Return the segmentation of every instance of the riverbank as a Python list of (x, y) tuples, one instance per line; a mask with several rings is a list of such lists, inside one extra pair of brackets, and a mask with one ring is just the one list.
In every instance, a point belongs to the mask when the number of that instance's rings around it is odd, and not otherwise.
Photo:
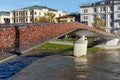
[[(42, 51), (53, 51), (51, 50), (56, 51), (73, 51), (74, 47), (72, 44), (70, 44), (59, 42), (50, 42), (45, 44), (41, 46), (40, 46), (35, 49), (32, 50), (34, 50), (38, 49)], [(90, 47), (92, 48), (88, 48), (88, 52), (91, 51), (103, 51), (104, 49), (97, 47)]]
[(96, 46), (94, 46), (100, 48), (104, 50), (115, 50), (120, 51), (120, 44), (116, 45), (110, 45), (100, 44)]
[[(33, 49), (28, 51), (28, 52), (23, 53), (26, 54), (30, 54), (34, 52), (34, 53), (38, 53), (38, 54), (42, 52), (52, 52), (50, 53), (55, 52), (62, 53), (70, 51), (73, 51), (73, 41), (69, 41), (65, 42), (67, 41), (62, 42), (60, 39), (60, 41), (56, 40), (52, 41), (49, 41), (51, 42), (45, 43), (45, 44), (41, 46), (41, 45), (36, 48)], [(103, 45), (105, 46), (101, 45), (97, 45), (97, 46), (89, 48), (88, 47), (88, 52), (96, 52), (97, 50), (97, 52), (109, 50), (115, 50), (120, 51), (120, 45), (116, 46), (118, 47), (114, 46), (107, 46)], [(4, 53), (0, 53), (0, 63), (10, 59), (16, 56), (16, 55), (11, 53), (3, 52)]]

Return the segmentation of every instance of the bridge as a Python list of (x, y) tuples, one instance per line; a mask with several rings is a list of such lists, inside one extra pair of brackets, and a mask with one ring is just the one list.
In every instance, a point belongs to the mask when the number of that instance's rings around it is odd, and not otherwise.
[[(81, 49), (78, 49), (79, 46), (79, 48), (84, 46), (83, 52), (82, 50), (81, 53), (81, 54), (84, 53), (86, 54), (86, 50), (87, 42), (85, 39), (85, 37), (91, 37), (89, 36), (95, 37), (99, 37), (104, 39), (108, 39), (111, 40), (118, 37), (117, 35), (112, 34), (102, 31), (96, 29), (80, 23), (75, 22), (71, 23), (50, 23), (44, 24), (46, 23), (27, 24), (18, 24), (4, 25), (0, 25), (0, 47), (1, 51), (18, 52), (25, 51), (31, 48), (44, 43), (52, 39), (54, 39), (62, 36), (72, 32), (74, 34), (80, 37), (80, 39), (79, 39), (75, 42), (74, 51), (76, 57), (82, 55), (78, 55), (78, 54)], [(108, 44), (112, 44), (113, 42), (114, 41), (117, 45), (118, 40), (116, 38), (115, 40), (108, 42)], [(82, 42), (82, 44), (80, 43)], [(82, 46), (80, 45), (84, 45)], [(83, 44), (84, 43), (86, 44)]]

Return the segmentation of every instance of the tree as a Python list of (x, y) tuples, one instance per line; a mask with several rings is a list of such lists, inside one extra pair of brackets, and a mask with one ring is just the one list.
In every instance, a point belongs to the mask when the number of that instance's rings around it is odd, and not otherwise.
[(47, 12), (49, 13), (45, 13), (45, 15), (41, 17), (41, 16), (36, 17), (34, 21), (35, 23), (44, 22), (55, 22), (55, 14), (51, 12)]
[(35, 23), (44, 22), (49, 22), (49, 20), (44, 16), (40, 17), (42, 16), (37, 16), (39, 17), (36, 17), (34, 21)]
[(105, 31), (105, 24), (104, 20), (100, 19), (102, 18), (96, 17), (94, 19), (94, 23), (92, 24), (94, 28)]
[(55, 14), (53, 12), (49, 12), (45, 14), (45, 16), (49, 21), (50, 22), (55, 22)]

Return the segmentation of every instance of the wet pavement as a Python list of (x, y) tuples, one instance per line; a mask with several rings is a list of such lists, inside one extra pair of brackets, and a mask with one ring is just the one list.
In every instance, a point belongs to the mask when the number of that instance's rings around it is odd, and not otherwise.
[[(39, 54), (37, 55), (26, 55), (18, 57), (17, 58), (4, 63), (5, 64), (0, 64), (0, 80), (120, 80), (120, 52), (116, 51), (106, 51), (102, 52), (89, 52), (87, 58), (74, 58), (74, 57), (69, 55), (53, 54), (44, 56)], [(71, 51), (70, 53), (72, 53)]]

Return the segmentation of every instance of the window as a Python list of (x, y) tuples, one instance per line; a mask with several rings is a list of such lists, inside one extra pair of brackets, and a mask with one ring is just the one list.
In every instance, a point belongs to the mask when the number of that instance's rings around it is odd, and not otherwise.
[(93, 15), (94, 18), (99, 16), (97, 16), (97, 15)]
[(120, 6), (118, 6), (118, 10), (120, 10)]
[(112, 13), (110, 16), (111, 20), (113, 17)]
[(103, 11), (106, 11), (106, 7), (103, 7)]
[(88, 13), (88, 9), (84, 9), (83, 12), (84, 13)]
[(47, 13), (44, 13), (45, 16)]
[(106, 7), (101, 7), (101, 12), (105, 11), (104, 12), (106, 11)]
[(101, 19), (105, 21), (106, 21), (106, 15), (101, 15)]
[(30, 18), (30, 22), (33, 22), (33, 18)]
[(87, 20), (88, 18), (88, 16), (84, 16), (84, 20)]
[(26, 11), (26, 15), (29, 15), (27, 13)]
[(113, 22), (110, 22), (110, 26), (113, 26)]
[(33, 11), (31, 11), (30, 14), (31, 16), (33, 13)]
[(16, 19), (16, 23), (18, 23), (18, 19)]
[(41, 15), (41, 12), (39, 12), (39, 15)]
[(37, 15), (37, 12), (34, 12), (34, 15)]
[(97, 12), (97, 8), (94, 8), (94, 12)]
[(120, 18), (120, 14), (118, 14), (118, 18)]
[(72, 18), (71, 21), (72, 22), (74, 22)]
[(110, 7), (110, 11), (114, 10), (113, 9), (113, 7)]
[(26, 22), (28, 22), (28, 19), (26, 17)]
[(16, 16), (18, 16), (18, 13), (16, 13)]
[(6, 23), (10, 23), (10, 19), (8, 18), (4, 18), (4, 22)]
[(120, 27), (120, 22), (118, 24)]
[(59, 14), (59, 17), (61, 17), (61, 14)]

